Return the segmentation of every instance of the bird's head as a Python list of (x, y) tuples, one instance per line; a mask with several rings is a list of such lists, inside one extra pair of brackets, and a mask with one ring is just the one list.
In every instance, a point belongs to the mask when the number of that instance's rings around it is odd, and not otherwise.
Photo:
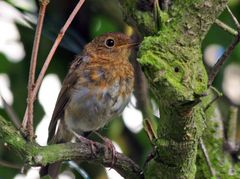
[(99, 36), (94, 39), (89, 43), (86, 45), (84, 49), (85, 53), (96, 55), (98, 57), (104, 58), (107, 59), (114, 59), (112, 60), (120, 59), (125, 60), (126, 58), (127, 60), (132, 48), (137, 46), (139, 44), (135, 42), (130, 38), (130, 37), (122, 33), (116, 32), (110, 32), (112, 33), (107, 33)]

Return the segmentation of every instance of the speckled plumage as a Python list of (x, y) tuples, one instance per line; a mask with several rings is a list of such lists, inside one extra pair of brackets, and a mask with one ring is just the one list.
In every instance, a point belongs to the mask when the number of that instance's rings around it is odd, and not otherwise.
[[(137, 45), (130, 41), (129, 37), (121, 33), (108, 33), (94, 39), (93, 41), (86, 45), (82, 55), (77, 57), (72, 64), (66, 78), (64, 79), (62, 88), (59, 94), (49, 127), (49, 143), (59, 143), (68, 141), (72, 138), (71, 130), (72, 130), (80, 134), (83, 132), (95, 131), (101, 128), (115, 116), (120, 114), (128, 103), (133, 89), (134, 75), (133, 69), (128, 59), (132, 46)], [(114, 46), (110, 47), (106, 44), (109, 39), (114, 40)], [(60, 121), (60, 125), (56, 124)]]

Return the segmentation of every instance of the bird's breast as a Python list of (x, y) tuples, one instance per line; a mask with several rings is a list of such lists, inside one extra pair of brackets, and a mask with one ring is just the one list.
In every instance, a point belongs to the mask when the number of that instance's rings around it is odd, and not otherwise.
[[(73, 89), (72, 95), (68, 104), (65, 111), (65, 115), (64, 119), (68, 127), (76, 131), (89, 131), (96, 130), (102, 127), (107, 123), (115, 116), (119, 115), (123, 110), (128, 103), (133, 89), (133, 84), (134, 80), (133, 75), (133, 71), (131, 66), (127, 67), (118, 67), (94, 66), (94, 68), (85, 67), (82, 72), (79, 80), (75, 85)], [(128, 70), (130, 67), (130, 73)]]

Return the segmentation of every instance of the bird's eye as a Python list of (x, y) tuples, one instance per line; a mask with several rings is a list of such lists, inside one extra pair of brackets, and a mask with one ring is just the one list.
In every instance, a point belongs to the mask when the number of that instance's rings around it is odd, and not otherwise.
[(105, 42), (106, 47), (110, 48), (114, 47), (115, 43), (113, 39), (107, 39)]

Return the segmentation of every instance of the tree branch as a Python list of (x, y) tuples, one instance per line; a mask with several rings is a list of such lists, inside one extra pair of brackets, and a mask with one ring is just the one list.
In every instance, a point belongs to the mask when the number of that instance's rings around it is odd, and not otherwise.
[(230, 45), (228, 47), (223, 54), (218, 60), (217, 62), (211, 70), (209, 74), (209, 77), (208, 86), (211, 86), (216, 76), (220, 70), (222, 66), (226, 61), (232, 52), (238, 44), (240, 41), (240, 33), (238, 33), (238, 34), (234, 39)]
[(36, 68), (37, 62), (37, 58), (39, 47), (42, 30), (44, 18), (45, 16), (46, 8), (49, 2), (48, 0), (43, 0), (41, 1), (40, 2), (40, 8), (38, 17), (38, 21), (35, 34), (33, 46), (31, 59), (30, 66), (29, 74), (28, 87), (28, 94), (27, 105), (28, 109), (27, 118), (24, 119), (22, 123), (23, 129), (25, 129), (30, 140), (32, 139), (34, 135), (33, 122), (33, 106), (34, 100), (33, 93), (35, 78)]
[(237, 135), (237, 130), (238, 116), (238, 112), (239, 110), (237, 106), (230, 106), (228, 119), (227, 134), (227, 142), (230, 146), (231, 148), (235, 150), (236, 149)]
[(211, 70), (209, 74), (209, 77), (208, 86), (211, 86), (213, 82), (216, 77), (216, 76), (220, 70), (222, 66), (226, 61), (232, 52), (238, 44), (240, 41), (240, 25), (237, 19), (233, 14), (228, 6), (227, 5), (227, 9), (231, 16), (234, 22), (237, 27), (237, 33), (238, 33), (231, 44), (228, 47), (223, 54), (218, 60), (217, 62)]
[(13, 164), (9, 162), (1, 160), (0, 161), (0, 166), (7, 167), (7, 168), (11, 168), (20, 170), (22, 167), (19, 165)]
[(235, 36), (237, 36), (238, 32), (220, 20), (218, 19), (216, 19), (215, 24), (216, 24), (220, 27), (225, 31), (230, 33), (231, 34)]
[(166, 11), (158, 13), (160, 21), (160, 30), (157, 26), (150, 25), (154, 23), (154, 15), (153, 8), (148, 0), (137, 1), (127, 0), (120, 0), (127, 18), (128, 22), (138, 27), (144, 38), (141, 44), (138, 55), (138, 60), (149, 82), (151, 91), (155, 98), (155, 100), (159, 106), (161, 116), (157, 123), (158, 127), (157, 131), (156, 150), (157, 155), (154, 161), (149, 163), (144, 170), (144, 174), (149, 178), (157, 176), (160, 178), (187, 178), (191, 179), (195, 178), (196, 170), (195, 161), (196, 163), (197, 147), (198, 141), (202, 134), (205, 127), (204, 110), (202, 105), (197, 105), (200, 101), (198, 97), (207, 92), (207, 86), (208, 82), (206, 70), (202, 60), (201, 44), (208, 30), (226, 6), (228, 0), (198, 0), (194, 1), (184, 0), (173, 0), (170, 8)]
[(234, 22), (237, 27), (237, 29), (240, 29), (240, 24), (237, 19), (228, 6), (227, 5), (227, 9), (232, 18)]
[(4, 118), (0, 116), (0, 138), (4, 140), (5, 144), (17, 152), (29, 165), (34, 166), (45, 165), (59, 161), (68, 160), (77, 160), (98, 163), (103, 165), (107, 167), (111, 167), (120, 173), (123, 177), (128, 178), (142, 178), (142, 172), (139, 166), (134, 162), (130, 159), (124, 155), (120, 153), (116, 153), (116, 161), (112, 167), (112, 153), (106, 145), (101, 144), (97, 142), (94, 142), (94, 151), (91, 151), (91, 147), (89, 144), (89, 140), (83, 141), (80, 143), (72, 143), (56, 144), (44, 147), (40, 146), (34, 142), (29, 142), (24, 139), (21, 135), (19, 131), (14, 128), (11, 123), (7, 122)]
[(202, 138), (199, 139), (199, 144), (201, 149), (206, 162), (210, 173), (211, 173), (212, 177), (216, 177), (216, 173), (214, 168), (213, 167), (211, 162), (206, 148)]
[(12, 107), (12, 105), (11, 107), (0, 93), (0, 98), (2, 99), (4, 108), (10, 119), (16, 128), (19, 129), (21, 128), (21, 124), (19, 119), (16, 113)]
[[(66, 31), (70, 25), (72, 21), (78, 12), (79, 10), (82, 6), (85, 0), (79, 0), (78, 4), (77, 4), (72, 12), (64, 25), (60, 31), (49, 53), (46, 59), (38, 77), (35, 84), (33, 89), (32, 92), (32, 97), (34, 100), (40, 87), (45, 74), (50, 63), (54, 54), (62, 39)], [(26, 121), (27, 115), (29, 113), (29, 109), (27, 106), (24, 117), (24, 121)]]

